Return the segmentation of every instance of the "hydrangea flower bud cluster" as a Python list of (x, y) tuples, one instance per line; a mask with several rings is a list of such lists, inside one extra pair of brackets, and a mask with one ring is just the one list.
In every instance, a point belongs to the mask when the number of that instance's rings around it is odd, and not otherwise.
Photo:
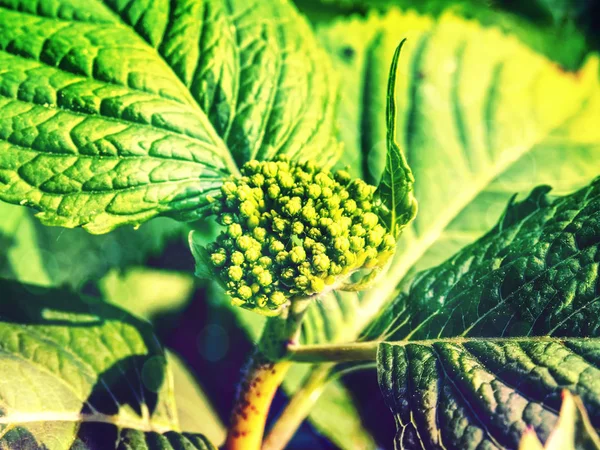
[(331, 172), (320, 169), (311, 162), (299, 164), (280, 159), (275, 161), (250, 161), (241, 168), (242, 177), (233, 177), (224, 183), (214, 205), (219, 223), (226, 228), (207, 249), (213, 269), (225, 286), (233, 304), (265, 312), (278, 310), (293, 297), (305, 298), (319, 293), (359, 269), (381, 267), (394, 251), (395, 239), (379, 221), (380, 207), (374, 199), (375, 188), (358, 179), (352, 179), (346, 171)]

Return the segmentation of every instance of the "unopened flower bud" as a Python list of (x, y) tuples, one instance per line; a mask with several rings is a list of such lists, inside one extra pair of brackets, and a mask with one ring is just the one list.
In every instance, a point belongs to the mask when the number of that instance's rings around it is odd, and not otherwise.
[(239, 224), (235, 223), (232, 223), (228, 228), (228, 232), (229, 236), (235, 239), (241, 236), (243, 232), (242, 228)]
[(275, 239), (271, 241), (269, 248), (270, 254), (275, 255), (280, 252), (286, 249), (283, 243)]
[(297, 235), (299, 235), (303, 233), (304, 229), (304, 225), (300, 222), (297, 221), (293, 223), (292, 228), (292, 232)]
[(328, 270), (330, 265), (330, 261), (329, 257), (325, 254), (316, 254), (313, 259), (313, 266), (318, 270), (316, 271), (324, 272)]
[(250, 262), (254, 262), (258, 260), (260, 258), (261, 254), (260, 248), (254, 247), (252, 247), (245, 251), (244, 256), (246, 260)]
[(310, 281), (311, 288), (314, 293), (318, 293), (322, 291), (325, 287), (325, 283), (324, 280), (318, 277), (312, 277)]
[(287, 300), (285, 295), (280, 291), (275, 291), (277, 292), (272, 293), (270, 299), (270, 301), (274, 304), (278, 306), (283, 305)]
[(230, 266), (228, 270), (228, 275), (230, 280), (235, 281), (239, 281), (242, 279), (243, 275), (243, 271), (241, 267), (237, 266)]
[(256, 211), (256, 207), (254, 203), (250, 200), (245, 200), (240, 206), (240, 211), (241, 215), (245, 217), (249, 217), (253, 215)]
[(291, 251), (289, 256), (291, 261), (295, 263), (299, 263), (305, 260), (306, 256), (306, 253), (303, 247), (298, 246), (294, 247), (293, 247)]
[(238, 251), (234, 251), (231, 256), (231, 263), (237, 266), (241, 266), (244, 262), (244, 257), (242, 253)]
[(216, 267), (221, 267), (226, 263), (227, 257), (225, 253), (223, 252), (216, 252), (218, 253), (214, 253), (210, 256), (212, 264)]
[(351, 236), (349, 240), (350, 242), (350, 248), (352, 251), (357, 252), (363, 249), (365, 242), (363, 238), (361, 237), (355, 236)]
[(274, 199), (278, 198), (281, 192), (279, 186), (275, 185), (270, 185), (267, 192), (269, 197), (269, 198)]
[(317, 199), (320, 197), (322, 189), (321, 188), (318, 184), (310, 184), (308, 188), (308, 196), (313, 199)]

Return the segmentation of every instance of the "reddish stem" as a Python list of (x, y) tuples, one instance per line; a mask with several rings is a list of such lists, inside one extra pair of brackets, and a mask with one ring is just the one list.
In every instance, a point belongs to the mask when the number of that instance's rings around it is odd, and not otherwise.
[(224, 449), (229, 450), (260, 450), (267, 418), (272, 400), (291, 364), (289, 361), (271, 362), (258, 354), (250, 366), (240, 386), (235, 406), (232, 413), (230, 427)]

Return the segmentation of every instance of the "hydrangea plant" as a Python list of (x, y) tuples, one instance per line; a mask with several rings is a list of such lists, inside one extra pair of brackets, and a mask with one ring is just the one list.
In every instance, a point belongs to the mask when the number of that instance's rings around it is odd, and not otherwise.
[[(600, 362), (599, 358), (600, 240), (600, 87), (596, 54), (581, 62), (587, 42), (573, 31), (559, 48), (556, 31), (531, 26), (472, 0), (447, 13), (442, 2), (409, 3), (417, 10), (398, 9), (383, 0), (368, 14), (364, 0), (293, 5), (289, 0), (220, 1), (0, 0), (0, 295), (0, 449), (214, 449), (283, 449), (306, 417), (339, 448), (520, 448), (600, 448)], [(225, 431), (214, 416), (185, 421), (184, 401), (193, 401), (192, 411), (210, 411), (209, 402), (155, 335), (163, 321), (146, 322), (161, 310), (193, 324), (188, 339), (225, 354), (230, 330), (200, 328), (204, 315), (174, 313), (195, 288), (191, 275), (144, 266), (122, 275), (115, 268), (140, 264), (185, 233), (199, 277), (210, 292), (202, 307), (227, 313), (253, 340)], [(352, 388), (340, 383), (344, 374), (375, 370), (379, 394), (397, 427), (385, 441), (371, 429), (359, 402), (369, 383)], [(267, 430), (273, 399), (282, 386), (290, 402)], [(211, 332), (220, 337), (218, 350), (202, 341)], [(550, 61), (553, 54), (569, 56), (565, 61)], [(195, 395), (178, 394), (187, 384)]]

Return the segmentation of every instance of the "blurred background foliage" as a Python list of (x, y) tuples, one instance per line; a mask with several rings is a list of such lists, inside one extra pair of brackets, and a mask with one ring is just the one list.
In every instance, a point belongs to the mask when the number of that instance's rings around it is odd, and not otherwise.
[[(214, 441), (221, 442), (241, 371), (262, 326), (263, 317), (238, 309), (233, 310), (218, 289), (194, 278), (194, 262), (187, 244), (187, 235), (191, 225), (212, 237), (215, 227), (210, 224), (181, 225), (169, 219), (156, 219), (136, 229), (120, 229), (105, 236), (94, 236), (82, 231), (43, 227), (26, 208), (0, 204), (0, 276), (44, 286), (65, 286), (112, 302), (153, 323), (158, 337), (171, 352), (180, 419), (184, 430), (204, 433)], [(569, 71), (578, 69), (588, 53), (600, 48), (600, 0), (496, 0), (458, 0), (451, 2), (444, 0), (296, 0), (297, 6), (312, 22), (319, 36), (326, 36), (329, 24), (341, 17), (364, 17), (394, 8), (412, 10), (435, 17), (449, 10), (458, 15), (476, 20), (485, 26), (499, 27)], [(310, 422), (304, 424), (288, 448), (294, 449), (371, 448), (377, 446), (385, 448), (391, 443), (395, 427), (379, 393), (375, 371), (362, 371), (345, 376), (342, 383), (330, 385), (313, 411)], [(286, 391), (296, 389), (308, 368), (304, 367), (293, 371), (286, 381)], [(275, 400), (271, 420), (281, 412), (286, 402), (285, 394), (279, 393)], [(351, 58), (358, 50), (346, 45), (341, 49), (342, 57)]]

